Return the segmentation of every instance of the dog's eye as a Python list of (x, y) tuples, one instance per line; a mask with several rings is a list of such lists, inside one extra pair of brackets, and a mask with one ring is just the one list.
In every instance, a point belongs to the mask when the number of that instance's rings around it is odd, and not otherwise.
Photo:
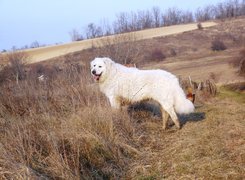
[(99, 66), (100, 69), (102, 66)]
[(95, 67), (97, 65), (92, 65)]

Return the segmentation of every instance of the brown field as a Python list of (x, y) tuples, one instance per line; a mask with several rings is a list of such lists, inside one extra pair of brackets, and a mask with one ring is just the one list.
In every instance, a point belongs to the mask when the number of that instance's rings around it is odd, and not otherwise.
[[(93, 47), (97, 47), (99, 46), (98, 42), (102, 41), (109, 38), (110, 39), (114, 38), (116, 36), (107, 36), (109, 37), (104, 37), (93, 39), (86, 40), (75, 42), (59, 45), (54, 46), (37, 48), (33, 49), (29, 49), (24, 51), (25, 52), (30, 56), (30, 61), (27, 63), (33, 63), (47, 60), (52, 58), (57, 57), (74, 52), (79, 51)], [(197, 25), (198, 24), (194, 23), (192, 24), (182, 25), (178, 25), (166, 27), (144, 30), (133, 33), (137, 38), (138, 40), (154, 38), (155, 37), (159, 37), (176, 34), (185, 32), (197, 29)], [(216, 25), (216, 23), (212, 22), (206, 22), (201, 24), (204, 27), (210, 27)], [(133, 34), (131, 33), (126, 33), (125, 35), (129, 34)]]
[[(112, 44), (101, 44), (108, 46), (96, 48), (95, 47), (76, 52), (71, 51), (68, 55), (29, 65), (11, 63), (0, 71), (0, 179), (162, 179), (244, 179), (245, 169), (245, 110), (244, 77), (238, 75), (237, 70), (231, 64), (245, 45), (244, 36), (245, 18), (238, 18), (219, 22), (214, 26), (200, 30), (194, 30), (169, 36), (133, 40), (130, 44), (120, 42), (119, 47)], [(160, 111), (155, 101), (130, 105), (119, 112), (112, 110), (106, 98), (93, 83), (89, 71), (89, 61), (96, 56), (110, 55), (121, 63), (126, 59), (118, 52), (125, 54), (131, 50), (127, 60), (137, 64), (139, 68), (146, 69), (159, 68), (168, 70), (186, 80), (189, 75), (193, 80), (199, 82), (207, 79), (211, 79), (218, 84), (218, 93), (215, 97), (205, 92), (197, 92), (196, 111), (192, 114), (179, 117), (183, 128), (178, 131), (171, 122), (167, 131), (162, 130), (162, 123)], [(211, 41), (218, 37), (226, 44), (228, 50), (215, 52), (211, 50)], [(42, 73), (48, 78), (41, 82), (36, 78)], [(165, 56), (154, 56), (155, 51), (159, 53)], [(58, 50), (65, 54), (69, 51)], [(43, 57), (47, 57), (43, 48)], [(50, 50), (47, 54), (52, 54), (52, 47)]]

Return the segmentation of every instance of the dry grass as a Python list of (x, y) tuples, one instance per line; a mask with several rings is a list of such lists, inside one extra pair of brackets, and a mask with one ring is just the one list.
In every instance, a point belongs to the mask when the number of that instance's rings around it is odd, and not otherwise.
[[(110, 39), (106, 39), (103, 41), (99, 40), (100, 44), (109, 45), (105, 48), (93, 48), (70, 54), (68, 55), (72, 57), (73, 62), (83, 64), (98, 56), (109, 56), (112, 58), (119, 58), (125, 55), (131, 54), (127, 60), (137, 63), (137, 67), (142, 68), (158, 68), (165, 69), (177, 75), (185, 76), (184, 78), (192, 77), (197, 81), (202, 81), (207, 79), (210, 73), (214, 73), (218, 78), (217, 84), (218, 83), (224, 84), (236, 81), (242, 81), (244, 77), (238, 77), (236, 72), (237, 68), (236, 69), (230, 66), (229, 62), (238, 54), (242, 44), (241, 43), (245, 38), (243, 29), (245, 22), (245, 18), (229, 19), (222, 22), (218, 22), (216, 26), (204, 29), (203, 31), (195, 30), (179, 34), (161, 37), (156, 37), (151, 39), (141, 40), (139, 36), (136, 36), (137, 41), (127, 46), (127, 43), (116, 46), (112, 46), (114, 42), (120, 42), (124, 39), (128, 40), (128, 38)], [(216, 37), (220, 37), (227, 47), (226, 51), (213, 52), (210, 48), (212, 40)], [(161, 50), (166, 57), (163, 61), (155, 61), (150, 57), (156, 48)], [(66, 60), (67, 56), (65, 57), (60, 57), (42, 63), (49, 64), (63, 64)], [(130, 39), (134, 41), (134, 37)], [(94, 41), (95, 47), (97, 43)], [(123, 59), (121, 63), (125, 63)], [(113, 59), (117, 61), (119, 59)]]
[[(245, 144), (244, 139), (245, 135), (244, 86), (236, 85), (235, 89), (229, 87), (221, 88), (217, 97), (204, 101), (202, 106), (198, 106), (194, 114), (179, 117), (184, 127), (180, 130), (176, 130), (174, 126), (166, 131), (161, 130), (162, 122), (158, 106), (153, 102), (133, 105), (121, 112), (114, 112), (110, 107), (107, 100), (99, 91), (96, 85), (92, 84), (86, 62), (104, 49), (92, 49), (60, 58), (56, 61), (45, 62), (41, 65), (36, 64), (32, 66), (22, 65), (18, 71), (24, 74), (23, 78), (17, 77), (13, 62), (0, 72), (0, 102), (0, 179), (91, 179), (230, 179), (244, 179), (245, 169)], [(158, 47), (166, 53), (166, 58), (164, 62), (155, 62), (149, 63), (150, 59), (140, 65), (149, 65), (145, 68), (163, 68), (186, 77), (190, 75), (194, 79), (207, 79), (211, 72), (213, 77), (219, 77), (218, 82), (225, 82), (232, 80), (241, 80), (228, 66), (231, 58), (237, 55), (238, 50), (232, 49), (239, 46), (236, 39), (243, 39), (242, 28), (243, 19), (225, 22), (208, 30), (189, 32), (173, 36), (137, 42), (138, 48), (145, 50), (143, 56)], [(223, 32), (224, 41), (229, 50), (221, 52), (210, 52), (210, 41), (215, 37)], [(49, 78), (44, 81), (37, 81), (37, 75), (44, 74)], [(225, 33), (228, 28), (231, 37)], [(111, 43), (109, 47), (118, 48)], [(176, 53), (170, 53), (173, 48)], [(197, 47), (194, 52), (193, 47)]]
[[(31, 60), (27, 63), (34, 63), (51, 59), (56, 57), (63, 56), (67, 54), (88, 49), (95, 47), (99, 47), (99, 45), (104, 45), (100, 43), (102, 42), (100, 41), (107, 41), (109, 38), (112, 43), (114, 39), (118, 37), (117, 35), (113, 35), (106, 37), (102, 37), (93, 39), (89, 39), (65, 44), (46, 47), (35, 48), (31, 49), (23, 50), (30, 56)], [(124, 34), (128, 35), (134, 34), (142, 40), (145, 39), (151, 39), (156, 37), (160, 37), (172, 35), (190, 31), (197, 29), (196, 22), (191, 24), (177, 25), (165, 27), (144, 30), (131, 33), (126, 33)], [(205, 28), (211, 27), (217, 25), (215, 22), (203, 22), (202, 25)]]
[(231, 61), (231, 63), (234, 67), (238, 67), (238, 72), (241, 76), (245, 76), (245, 47), (243, 48), (242, 48), (238, 55)]
[(101, 179), (106, 178), (113, 178), (122, 176), (126, 167), (125, 164), (130, 162), (137, 151), (134, 148), (134, 142), (130, 139), (133, 134), (132, 124), (126, 113), (121, 113), (119, 117), (116, 113), (111, 111), (105, 98), (91, 85), (88, 77), (89, 73), (86, 71), (79, 72), (75, 67), (68, 67), (52, 78), (40, 83), (33, 78), (27, 78), (21, 81), (17, 84), (13, 81), (6, 83), (0, 87), (0, 176), (7, 179), (11, 179), (42, 178), (57, 178), (70, 179), (93, 178)]
[(114, 112), (110, 107), (106, 99), (91, 82), (87, 66), (81, 68), (68, 63), (61, 71), (56, 71), (45, 81), (37, 82), (34, 70), (40, 68), (28, 67), (33, 76), (28, 75), (17, 83), (14, 79), (0, 85), (0, 177), (4, 179), (34, 179), (38, 178), (57, 179), (152, 179), (160, 179), (164, 178), (173, 179), (189, 178), (210, 179), (222, 178), (231, 179), (244, 179), (245, 144), (244, 139), (244, 123), (245, 113), (243, 108), (244, 104), (244, 93), (239, 93), (226, 95), (221, 94), (231, 90), (222, 90), (219, 97), (209, 100), (204, 106), (197, 108), (196, 112), (188, 116), (179, 117), (184, 127), (179, 131), (172, 127), (166, 131), (161, 130), (162, 121), (158, 106), (154, 103), (138, 104), (131, 106), (121, 112)]
[[(245, 151), (244, 131), (245, 125), (244, 120), (245, 116), (245, 112), (243, 108), (244, 103), (234, 101), (232, 96), (217, 98), (213, 99), (203, 106), (196, 109), (196, 112), (190, 116), (181, 118), (183, 123), (185, 123), (183, 129), (179, 131), (171, 129), (165, 132), (162, 132), (155, 122), (144, 122), (144, 132), (142, 135), (142, 141), (146, 141), (142, 147), (140, 147), (146, 151), (137, 163), (131, 165), (130, 172), (129, 171), (130, 178), (137, 179), (215, 179), (243, 179), (245, 170), (244, 164), (245, 162)], [(240, 99), (245, 98), (244, 94), (240, 94)]]

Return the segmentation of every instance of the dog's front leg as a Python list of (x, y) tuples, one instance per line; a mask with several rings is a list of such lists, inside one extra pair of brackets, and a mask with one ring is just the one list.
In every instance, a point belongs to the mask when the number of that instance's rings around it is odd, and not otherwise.
[(109, 99), (110, 103), (112, 108), (119, 110), (121, 109), (121, 104), (119, 100), (114, 96), (110, 96)]

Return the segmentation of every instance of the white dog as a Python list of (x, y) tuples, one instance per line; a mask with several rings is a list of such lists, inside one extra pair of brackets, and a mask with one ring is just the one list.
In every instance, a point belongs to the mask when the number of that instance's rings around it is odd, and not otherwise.
[(132, 103), (151, 99), (156, 101), (160, 104), (162, 113), (163, 123), (163, 128), (166, 129), (169, 115), (177, 127), (180, 128), (180, 124), (176, 113), (182, 114), (186, 114), (190, 113), (194, 111), (194, 107), (191, 101), (187, 99), (182, 89), (179, 84), (178, 79), (172, 74), (168, 72), (161, 70), (140, 70), (136, 68), (129, 68), (114, 62), (109, 58), (95, 58), (91, 63), (91, 73), (95, 81), (99, 83), (100, 90), (109, 98), (110, 103), (113, 108), (120, 109), (121, 107), (122, 100)]

